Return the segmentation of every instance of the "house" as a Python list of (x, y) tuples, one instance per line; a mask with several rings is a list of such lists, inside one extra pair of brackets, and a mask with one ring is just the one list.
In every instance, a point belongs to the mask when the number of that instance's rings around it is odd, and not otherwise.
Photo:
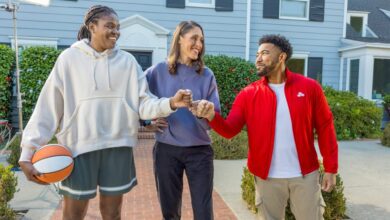
[(341, 58), (340, 90), (346, 90), (351, 91), (367, 99), (380, 100), (386, 94), (390, 94), (390, 0), (348, 0), (348, 9), (346, 19), (346, 32), (342, 41), (342, 46), (339, 50)]
[[(294, 48), (294, 54), (289, 64), (290, 68), (307, 76), (316, 79), (326, 85), (339, 89), (341, 81), (340, 70), (341, 61), (338, 51), (342, 45), (341, 40), (345, 28), (344, 24), (346, 7), (346, 0), (168, 0), (164, 1), (148, 0), (139, 1), (133, 0), (98, 1), (76, 0), (52, 0), (49, 7), (44, 7), (21, 3), (17, 13), (18, 23), (18, 43), (21, 48), (33, 45), (47, 45), (59, 48), (69, 47), (75, 40), (85, 12), (92, 4), (103, 4), (112, 7), (118, 14), (121, 24), (121, 37), (117, 43), (121, 48), (132, 53), (144, 69), (149, 66), (165, 59), (169, 49), (170, 38), (176, 25), (182, 20), (195, 20), (205, 28), (206, 54), (224, 54), (230, 56), (240, 57), (254, 62), (258, 46), (258, 39), (265, 34), (281, 34), (287, 36)], [(0, 43), (13, 44), (12, 20), (10, 13), (0, 10)]]

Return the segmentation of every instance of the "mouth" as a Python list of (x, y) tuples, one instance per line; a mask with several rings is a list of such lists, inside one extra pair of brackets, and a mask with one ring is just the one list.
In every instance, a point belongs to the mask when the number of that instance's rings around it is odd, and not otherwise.
[(109, 40), (113, 41), (115, 43), (117, 41), (117, 37), (109, 37)]

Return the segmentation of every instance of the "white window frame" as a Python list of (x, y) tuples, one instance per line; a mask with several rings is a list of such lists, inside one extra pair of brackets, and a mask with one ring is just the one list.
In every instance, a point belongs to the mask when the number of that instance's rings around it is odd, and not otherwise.
[(191, 7), (209, 8), (215, 8), (215, 0), (211, 0), (211, 3), (195, 3), (190, 1), (192, 0), (186, 0), (185, 5)]
[(306, 17), (304, 18), (300, 17), (284, 16), (280, 13), (282, 13), (282, 1), (284, 0), (279, 0), (279, 18), (282, 19), (299, 20), (303, 20), (307, 21), (309, 20), (310, 6), (310, 0), (293, 0), (296, 1), (304, 2), (308, 3), (305, 5), (307, 5), (306, 12)]
[(351, 18), (352, 17), (361, 17), (363, 18), (362, 37), (366, 37), (367, 32), (368, 16), (369, 12), (359, 11), (348, 11), (347, 14), (347, 24), (350, 24)]
[[(58, 38), (50, 38), (32, 37), (18, 37), (18, 47), (22, 49), (22, 50), (33, 46), (45, 46), (52, 47), (56, 49), (57, 49), (58, 43)], [(13, 36), (9, 36), (11, 43), (12, 48), (15, 48), (15, 40)]]
[(306, 78), (308, 74), (307, 75), (308, 65), (308, 61), (309, 53), (299, 52), (301, 53), (295, 53), (289, 58), (292, 59), (303, 59), (304, 61), (304, 73), (303, 73)]
[[(345, 90), (350, 92), (350, 77), (351, 65), (351, 61), (355, 60), (359, 60), (359, 68), (358, 66), (359, 72), (358, 76), (359, 78), (358, 83), (358, 87), (357, 96), (359, 93), (360, 87), (361, 69), (362, 60), (361, 57), (357, 57), (353, 56), (355, 57), (348, 57), (347, 60), (347, 64), (346, 81), (346, 86)], [(372, 88), (372, 85), (371, 86)]]
[[(374, 55), (373, 60), (372, 77), (371, 75), (372, 79), (374, 79), (374, 73), (375, 63), (375, 59), (390, 60), (390, 57), (380, 56), (375, 56)], [(374, 89), (373, 86), (374, 86), (372, 82), (371, 89), (371, 98), (372, 98), (372, 94)], [(383, 100), (383, 96), (381, 99), (372, 99), (373, 100)], [(371, 81), (373, 82), (373, 80)]]

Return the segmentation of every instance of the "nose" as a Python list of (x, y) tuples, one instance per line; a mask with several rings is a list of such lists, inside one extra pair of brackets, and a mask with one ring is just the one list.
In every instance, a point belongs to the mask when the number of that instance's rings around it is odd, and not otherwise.
[(256, 63), (263, 61), (262, 60), (261, 55), (258, 55), (256, 58)]
[(203, 44), (201, 40), (197, 40), (195, 44), (196, 47), (202, 48), (203, 46)]

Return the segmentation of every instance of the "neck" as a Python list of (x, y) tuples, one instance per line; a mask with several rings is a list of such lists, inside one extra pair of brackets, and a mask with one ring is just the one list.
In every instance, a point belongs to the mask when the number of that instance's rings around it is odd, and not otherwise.
[(88, 45), (98, 52), (103, 52), (104, 50), (104, 49), (96, 44), (96, 42), (91, 40), (91, 41), (88, 42)]
[(178, 60), (179, 63), (184, 64), (188, 66), (191, 66), (192, 62), (193, 61), (189, 58), (186, 58), (180, 57)]
[(270, 73), (270, 75), (266, 78), (268, 78), (268, 82), (274, 84), (280, 84), (286, 81), (285, 67), (286, 66), (282, 64), (283, 65), (279, 65), (281, 66), (277, 68), (276, 67), (274, 71)]

